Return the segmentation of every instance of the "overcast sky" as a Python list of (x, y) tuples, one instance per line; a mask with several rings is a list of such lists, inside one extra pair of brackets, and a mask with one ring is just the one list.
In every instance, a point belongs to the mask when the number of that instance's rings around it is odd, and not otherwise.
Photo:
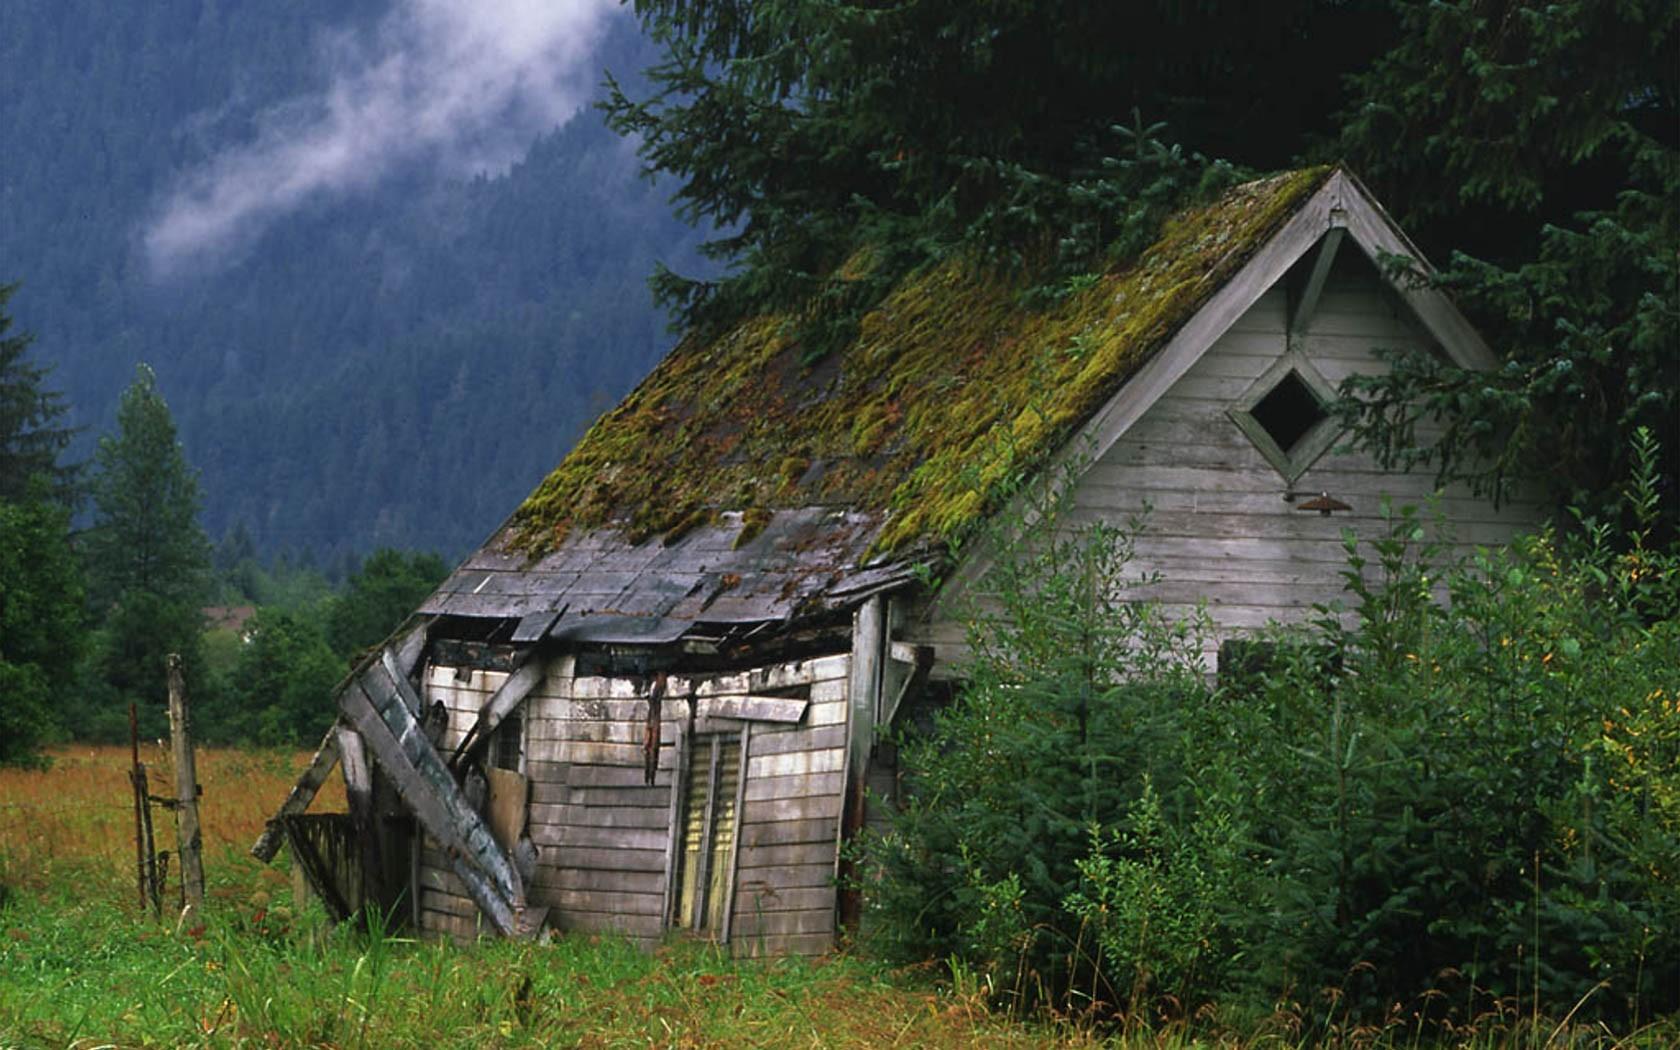
[(616, 0), (398, 0), (373, 31), (356, 33), (324, 26), (319, 47), (325, 90), (279, 104), (259, 118), (256, 138), (221, 152), (171, 185), (142, 235), (147, 261), (157, 276), (211, 266), (300, 207), (324, 199), (370, 189), (400, 166), (420, 161), (450, 175), (498, 173), (521, 156), (537, 136), (564, 121), (589, 99), (599, 77), (592, 56), (609, 19), (624, 16)]

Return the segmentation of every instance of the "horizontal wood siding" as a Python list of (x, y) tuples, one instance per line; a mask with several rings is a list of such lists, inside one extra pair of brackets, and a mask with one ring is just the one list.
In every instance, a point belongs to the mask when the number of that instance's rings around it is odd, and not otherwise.
[[(538, 851), (538, 869), (526, 888), (531, 905), (549, 908), (548, 924), (560, 930), (620, 933), (650, 946), (665, 934), (664, 907), (677, 746), (691, 706), (683, 698), (764, 695), (795, 688), (806, 704), (798, 723), (753, 722), (739, 826), (735, 917), (730, 933), (740, 952), (823, 952), (833, 945), (835, 896), (833, 881), (846, 738), (848, 654), (695, 681), (671, 678), (661, 712), (659, 761), (653, 785), (644, 782), (643, 747), (648, 702), (630, 679), (572, 675), (570, 661), (558, 661), (524, 703), (526, 772), (531, 784), (528, 831)], [(420, 910), (424, 935), (466, 941), (479, 935), (478, 913), (441, 852), (429, 843), (420, 856)], [(425, 672), (426, 702), (441, 700), (451, 716), (441, 748), (450, 753), (506, 675), (432, 666)]]
[[(1138, 575), (1160, 573), (1160, 583), (1140, 593), (1160, 600), (1170, 615), (1187, 615), (1203, 602), (1217, 629), (1204, 657), (1215, 670), (1220, 639), (1275, 622), (1303, 622), (1315, 606), (1343, 597), (1344, 529), (1368, 541), (1388, 534), (1382, 504), (1427, 506), (1433, 497), (1447, 525), (1447, 535), (1457, 551), (1500, 544), (1539, 519), (1531, 504), (1495, 506), (1458, 485), (1437, 494), (1432, 471), (1386, 472), (1369, 456), (1332, 447), (1290, 487), (1225, 413), (1292, 344), (1333, 386), (1355, 373), (1375, 373), (1386, 367), (1374, 352), (1380, 349), (1424, 349), (1427, 339), (1353, 246), (1345, 243), (1305, 333), (1286, 335), (1286, 293), (1281, 286), (1269, 290), (1088, 470), (1078, 483), (1069, 524), (1124, 521), (1150, 507), (1133, 566)], [(912, 620), (901, 637), (934, 647), (945, 667), (962, 656), (964, 637), (960, 626), (935, 608)], [(1288, 488), (1310, 496), (1324, 492), (1354, 509), (1328, 516), (1297, 510), (1283, 495)]]
[(833, 948), (836, 916), (835, 859), (843, 790), (848, 692), (849, 659), (843, 656), (826, 659), (810, 684), (810, 703), (801, 722), (795, 725), (755, 724), (751, 735), (740, 825), (734, 914), (730, 932), (733, 951), (739, 955), (820, 953)]

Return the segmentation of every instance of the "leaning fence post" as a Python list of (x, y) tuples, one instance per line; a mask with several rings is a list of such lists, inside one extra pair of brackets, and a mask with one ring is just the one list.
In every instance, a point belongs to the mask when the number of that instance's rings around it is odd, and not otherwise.
[(131, 702), (129, 714), (131, 737), (131, 762), (130, 777), (134, 803), (137, 888), (140, 906), (143, 911), (148, 901), (147, 857), (142, 811), (146, 804), (138, 748), (137, 708), (135, 703)]
[(201, 833), (198, 810), (198, 788), (187, 698), (184, 686), (180, 655), (172, 653), (167, 656), (169, 714), (172, 733), (172, 748), (176, 777), (178, 849), (183, 891), (187, 907), (198, 913), (202, 911), (204, 892), (204, 877), (201, 859)]

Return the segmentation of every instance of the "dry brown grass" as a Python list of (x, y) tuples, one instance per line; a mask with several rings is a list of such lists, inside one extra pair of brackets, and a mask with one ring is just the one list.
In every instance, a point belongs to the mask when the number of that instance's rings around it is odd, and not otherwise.
[[(135, 858), (133, 795), (129, 781), (130, 752), (126, 746), (71, 745), (49, 750), (50, 767), (43, 770), (0, 769), (0, 880), (17, 887), (40, 889), (59, 879), (68, 868), (93, 892), (132, 892)], [(198, 779), (202, 790), (200, 812), (206, 861), (212, 881), (216, 881), (215, 865), (239, 862), (309, 759), (309, 753), (267, 752), (212, 748), (197, 750)], [(166, 798), (175, 795), (175, 773), (168, 749), (153, 742), (141, 746), (141, 760), (147, 767), (150, 794)], [(153, 806), (156, 848), (173, 852), (177, 846), (171, 811)], [(331, 779), (315, 806), (327, 809), (343, 809), (342, 784)]]

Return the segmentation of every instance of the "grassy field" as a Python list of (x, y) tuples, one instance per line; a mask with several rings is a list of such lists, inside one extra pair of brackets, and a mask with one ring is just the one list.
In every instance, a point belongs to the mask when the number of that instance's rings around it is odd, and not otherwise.
[[(330, 928), (314, 905), (294, 909), (284, 863), (262, 868), (244, 853), (308, 756), (221, 751), (200, 754), (209, 902), (204, 924), (185, 927), (167, 912), (160, 922), (137, 908), (126, 749), (76, 747), (57, 750), (49, 771), (0, 770), (0, 1047), (227, 1046), (286, 1047), (1060, 1047), (1292, 1046), (1297, 1042), (1284, 1019), (1251, 1021), (1238, 1036), (1204, 1023), (1193, 1036), (1179, 1028), (1114, 1033), (1047, 1021), (1024, 1024), (987, 1012), (981, 992), (919, 973), (894, 972), (857, 956), (737, 963), (697, 945), (675, 945), (651, 955), (610, 939), (562, 937), (546, 945), (488, 942), (469, 949), (417, 943), (373, 929)], [(1507, 1019), (1453, 1039), (1453, 1045), (1500, 1048), (1590, 1045), (1664, 1046), (1675, 1028), (1651, 1029), (1628, 1041), (1562, 1038), (1565, 1027), (1512, 1025)], [(1412, 1046), (1416, 1035), (1396, 1028), (1340, 1033), (1349, 1046)], [(155, 794), (170, 793), (167, 754), (148, 752)], [(158, 848), (174, 849), (173, 824), (159, 811)], [(341, 809), (341, 798), (328, 794), (320, 804)]]
[[(48, 771), (0, 771), (0, 976), (0, 1048), (139, 1046), (584, 1046), (588, 1047), (861, 1046), (1005, 1047), (1097, 1045), (1089, 1031), (1014, 1024), (986, 1012), (978, 996), (958, 994), (919, 975), (894, 974), (854, 957), (738, 964), (691, 944), (649, 955), (611, 939), (561, 938), (548, 945), (488, 943), (469, 950), (422, 944), (364, 929), (330, 929), (313, 905), (294, 911), (283, 863), (263, 868), (244, 853), (308, 756), (220, 751), (200, 753), (209, 902), (205, 924), (181, 929), (169, 914), (160, 922), (139, 911), (136, 900), (132, 808), (125, 749), (76, 747), (56, 750)], [(171, 793), (167, 754), (147, 752), (154, 793)], [(158, 848), (174, 849), (173, 824), (158, 812)], [(317, 804), (341, 808), (331, 794)]]

